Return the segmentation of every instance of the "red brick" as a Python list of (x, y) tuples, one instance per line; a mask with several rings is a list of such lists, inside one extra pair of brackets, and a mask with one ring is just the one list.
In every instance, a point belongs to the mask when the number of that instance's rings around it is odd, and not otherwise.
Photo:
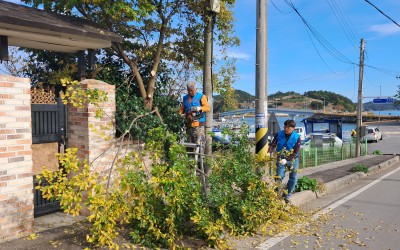
[(3, 200), (0, 201), (0, 205), (11, 204), (15, 204), (16, 200), (16, 198), (14, 197), (9, 199)]
[[(9, 148), (8, 146), (8, 151), (20, 151), (25, 149), (25, 147), (23, 146), (10, 146)], [(1, 149), (0, 147), (0, 151), (1, 153)]]
[(30, 122), (31, 121), (31, 117), (17, 117), (16, 120), (18, 122)]
[(32, 142), (32, 140), (30, 139), (23, 139), (21, 140), (17, 140), (16, 143), (19, 144), (31, 144)]
[(0, 181), (3, 181), (12, 180), (16, 179), (16, 175), (7, 175), (9, 176), (4, 176), (0, 177)]
[(4, 152), (7, 151), (7, 147), (0, 147), (0, 152)]
[(21, 151), (17, 152), (18, 157), (19, 156), (24, 155), (32, 155), (32, 150), (24, 150), (26, 151)]
[(16, 134), (12, 135), (7, 135), (7, 140), (20, 139), (24, 138), (24, 136), (25, 135), (21, 134), (14, 135)]
[(0, 112), (0, 116), (6, 116), (6, 113), (4, 112)]
[(0, 99), (12, 99), (13, 97), (13, 95), (11, 94), (0, 94)]
[(14, 83), (8, 82), (0, 82), (0, 87), (14, 87)]
[[(7, 182), (0, 182), (0, 187), (4, 187), (7, 186)], [(0, 198), (0, 199), (2, 199)], [(1, 196), (0, 196), (1, 197)]]
[(6, 158), (15, 156), (15, 152), (9, 152), (5, 153), (0, 153), (0, 158)]
[(19, 212), (24, 212), (31, 211), (33, 208), (33, 206), (25, 206), (20, 208), (19, 207)]
[(16, 129), (16, 133), (31, 133), (31, 130), (29, 129)]
[(24, 173), (22, 174), (18, 174), (17, 177), (19, 179), (25, 178), (33, 176), (32, 173)]
[(25, 110), (30, 111), (31, 110), (31, 106), (17, 106), (16, 105), (15, 110)]
[(18, 187), (19, 190), (30, 189), (32, 189), (33, 185), (31, 184), (25, 184), (27, 185), (22, 185)]
[(0, 134), (15, 134), (16, 131), (13, 129), (0, 129)]

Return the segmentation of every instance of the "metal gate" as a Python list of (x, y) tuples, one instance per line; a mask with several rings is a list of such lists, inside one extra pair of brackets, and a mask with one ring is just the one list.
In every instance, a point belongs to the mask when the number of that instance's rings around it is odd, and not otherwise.
[[(32, 143), (34, 144), (58, 142), (59, 148), (58, 152), (63, 151), (65, 146), (66, 132), (66, 120), (67, 116), (66, 109), (60, 98), (53, 98), (53, 104), (35, 104), (33, 101), (31, 106), (32, 124)], [(57, 211), (61, 208), (59, 202), (48, 200), (42, 197), (42, 194), (40, 190), (34, 189), (34, 217)], [(34, 187), (38, 185), (35, 174), (33, 177)], [(46, 183), (42, 183), (41, 185), (46, 185)]]

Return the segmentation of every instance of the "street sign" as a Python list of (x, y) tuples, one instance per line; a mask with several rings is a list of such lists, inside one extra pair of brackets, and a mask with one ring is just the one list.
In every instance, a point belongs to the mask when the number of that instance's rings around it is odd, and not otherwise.
[(392, 104), (394, 103), (394, 99), (392, 98), (375, 98), (377, 99), (373, 99), (373, 103), (376, 104)]

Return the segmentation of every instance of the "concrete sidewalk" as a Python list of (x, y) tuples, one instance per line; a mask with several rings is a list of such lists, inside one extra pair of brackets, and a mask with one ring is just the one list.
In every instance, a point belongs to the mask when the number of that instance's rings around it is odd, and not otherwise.
[[(88, 232), (88, 225), (84, 217), (73, 217), (60, 212), (36, 218), (34, 222), (34, 228), (36, 239), (22, 238), (2, 243), (0, 245), (0, 250), (11, 250), (28, 249), (35, 250), (58, 249), (73, 250), (91, 248), (92, 246), (86, 242), (86, 235)], [(291, 200), (292, 204), (299, 206), (324, 195), (334, 192), (347, 186), (353, 182), (368, 175), (387, 168), (399, 163), (399, 156), (395, 155), (386, 155), (382, 156), (372, 155), (326, 164), (320, 166), (304, 169), (299, 174), (299, 176), (307, 176), (321, 180), (329, 180), (325, 183), (325, 192), (320, 192), (304, 191), (293, 194)], [(360, 173), (353, 173), (349, 170), (357, 164), (362, 164), (370, 169), (368, 174)], [(129, 237), (125, 237), (117, 244), (129, 243)], [(121, 249), (127, 249), (122, 246)]]

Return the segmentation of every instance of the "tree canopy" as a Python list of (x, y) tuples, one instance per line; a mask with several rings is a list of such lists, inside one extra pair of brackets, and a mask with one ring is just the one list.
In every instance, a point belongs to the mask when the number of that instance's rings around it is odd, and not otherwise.
[[(22, 0), (26, 3), (36, 8), (41, 7), (48, 11), (75, 16), (89, 20), (122, 36), (124, 40), (121, 44), (113, 43), (112, 48), (113, 56), (123, 61), (126, 67), (131, 71), (144, 105), (148, 109), (152, 109), (156, 82), (161, 61), (167, 62), (178, 63), (187, 68), (191, 65), (198, 67), (202, 66), (203, 50), (203, 34), (204, 24), (203, 19), (206, 1), (182, 0), (138, 0), (132, 1), (118, 0), (114, 1), (98, 0), (65, 0), (59, 1), (37, 0)], [(233, 19), (232, 10), (235, 0), (221, 0), (221, 11), (216, 20), (216, 43), (224, 52), (228, 46), (235, 45), (239, 42), (233, 31)], [(141, 71), (141, 67), (147, 67), (146, 71)]]

